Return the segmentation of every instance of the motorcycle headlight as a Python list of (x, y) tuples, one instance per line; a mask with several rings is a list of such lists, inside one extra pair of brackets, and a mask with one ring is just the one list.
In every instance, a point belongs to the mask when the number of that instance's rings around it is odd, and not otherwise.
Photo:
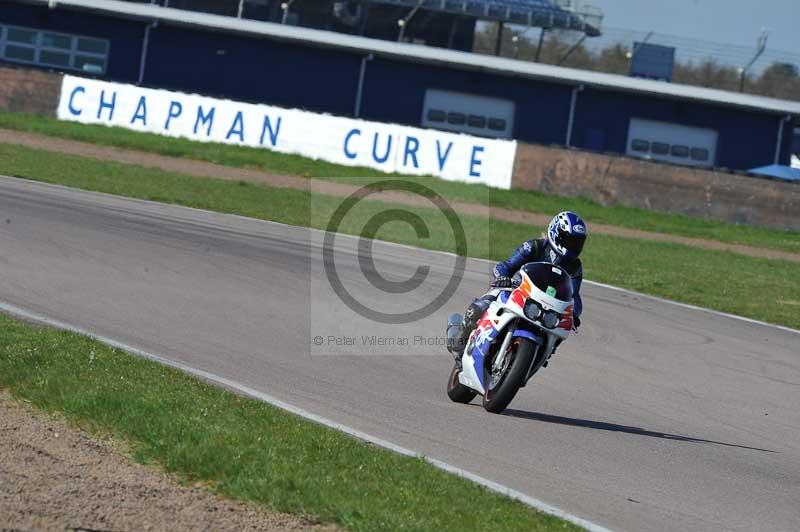
[(540, 318), (542, 311), (538, 305), (534, 302), (532, 300), (528, 300), (525, 305), (523, 310), (526, 317), (532, 320), (536, 320)]
[(560, 315), (556, 312), (552, 310), (549, 310), (544, 313), (542, 320), (543, 325), (547, 328), (551, 329), (555, 328), (560, 322)]

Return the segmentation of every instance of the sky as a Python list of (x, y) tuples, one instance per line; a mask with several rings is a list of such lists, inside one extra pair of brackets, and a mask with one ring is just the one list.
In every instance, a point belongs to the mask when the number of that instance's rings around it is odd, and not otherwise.
[(737, 45), (754, 46), (763, 27), (769, 30), (768, 48), (781, 50), (800, 55), (800, 0), (586, 0), (585, 3), (600, 7), (605, 13), (604, 26), (615, 28), (637, 29)]

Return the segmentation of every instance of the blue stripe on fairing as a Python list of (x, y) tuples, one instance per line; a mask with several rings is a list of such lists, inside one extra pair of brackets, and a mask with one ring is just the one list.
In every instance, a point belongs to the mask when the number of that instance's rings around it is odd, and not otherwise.
[(485, 381), (483, 367), (484, 358), (483, 354), (479, 352), (476, 348), (473, 348), (473, 366), (481, 386), (485, 389)]
[(477, 376), (482, 386), (485, 387), (484, 362), (487, 348), (491, 345), (498, 334), (498, 330), (493, 327), (490, 333), (480, 344), (476, 342), (472, 349), (471, 354), (473, 358), (473, 364)]
[(511, 291), (505, 291), (500, 293), (499, 298), (501, 302), (501, 303), (506, 304), (510, 296)]

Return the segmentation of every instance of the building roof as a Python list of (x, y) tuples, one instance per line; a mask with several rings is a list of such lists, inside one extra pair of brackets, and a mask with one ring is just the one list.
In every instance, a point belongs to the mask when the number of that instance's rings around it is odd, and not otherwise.
[[(57, 10), (62, 7), (87, 10), (101, 14), (135, 19), (156, 20), (169, 24), (199, 28), (215, 31), (241, 34), (322, 47), (339, 49), (415, 62), (444, 65), (464, 69), (570, 85), (642, 94), (663, 98), (695, 101), (723, 106), (743, 108), (769, 113), (800, 116), (800, 102), (783, 100), (706, 88), (574, 69), (407, 43), (392, 42), (333, 32), (163, 7), (153, 4), (144, 4), (113, 0), (55, 0)], [(53, 4), (54, 0), (22, 0), (28, 3), (44, 5)]]

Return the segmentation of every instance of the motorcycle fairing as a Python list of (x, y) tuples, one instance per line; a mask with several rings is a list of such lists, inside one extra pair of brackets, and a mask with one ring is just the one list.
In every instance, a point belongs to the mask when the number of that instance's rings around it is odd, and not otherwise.
[(491, 317), (492, 313), (491, 308), (485, 312), (483, 316), (478, 322), (475, 329), (470, 337), (469, 347), (465, 352), (462, 366), (465, 370), (461, 373), (470, 379), (468, 386), (479, 389), (483, 393), (485, 392), (484, 373), (483, 364), (489, 348), (499, 333), (499, 328), (496, 328)]
[[(482, 394), (486, 393), (484, 364), (490, 349), (500, 333), (508, 329), (512, 320), (518, 320), (513, 331), (509, 331), (512, 337), (525, 337), (539, 345), (538, 353), (528, 374), (528, 379), (552, 354), (556, 338), (565, 339), (570, 333), (572, 322), (571, 317), (573, 305), (570, 290), (569, 301), (557, 299), (539, 288), (528, 276), (524, 266), (519, 285), (512, 289), (494, 289), (488, 293), (496, 296), (479, 320), (470, 336), (461, 358), (461, 370), (457, 376), (460, 383)], [(565, 316), (555, 329), (544, 329), (541, 323), (534, 322), (525, 316), (524, 307), (527, 299), (533, 297), (544, 309), (551, 309)], [(551, 264), (545, 264), (554, 273), (564, 275), (563, 270)]]
[(493, 301), (479, 321), (471, 335), (462, 358), (462, 370), (459, 376), (459, 381), (463, 384), (485, 394), (485, 385), (484, 362), (490, 348), (500, 332), (506, 330), (510, 321), (519, 318), (514, 313), (506, 312), (498, 315), (509, 296), (509, 292), (503, 292), (498, 297), (502, 304)]

